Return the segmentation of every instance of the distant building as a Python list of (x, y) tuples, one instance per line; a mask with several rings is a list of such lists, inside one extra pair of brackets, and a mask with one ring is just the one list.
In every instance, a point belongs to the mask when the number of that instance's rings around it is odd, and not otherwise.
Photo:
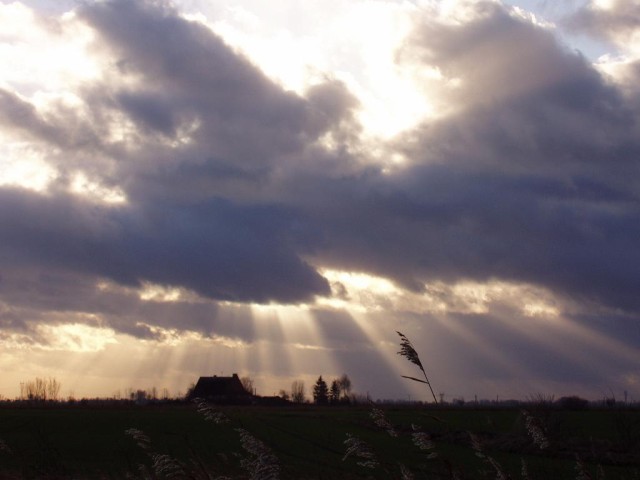
[(238, 404), (250, 403), (254, 398), (253, 394), (245, 389), (237, 374), (234, 373), (231, 377), (219, 377), (214, 375), (213, 377), (200, 377), (193, 390), (189, 395), (188, 399), (192, 400), (196, 398), (201, 398), (210, 402), (222, 404)]

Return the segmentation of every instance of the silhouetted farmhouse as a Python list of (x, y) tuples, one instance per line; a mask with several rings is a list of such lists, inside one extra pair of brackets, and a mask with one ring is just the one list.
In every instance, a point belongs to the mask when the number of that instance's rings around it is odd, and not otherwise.
[(214, 375), (213, 377), (200, 377), (193, 390), (189, 395), (189, 399), (201, 398), (214, 403), (236, 404), (239, 403), (250, 403), (254, 397), (252, 393), (247, 391), (242, 384), (237, 374), (234, 373), (231, 377), (219, 377)]

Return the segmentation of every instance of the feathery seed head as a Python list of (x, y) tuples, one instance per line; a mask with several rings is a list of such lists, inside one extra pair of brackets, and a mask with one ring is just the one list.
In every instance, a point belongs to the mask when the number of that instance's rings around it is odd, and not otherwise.
[(549, 442), (544, 431), (543, 425), (539, 419), (531, 414), (527, 411), (523, 409), (522, 413), (525, 419), (525, 424), (527, 431), (531, 437), (533, 441), (540, 449), (544, 449), (549, 446)]
[[(418, 426), (414, 424), (411, 424), (413, 432), (411, 433), (413, 444), (417, 447), (422, 450), (432, 450), (436, 447), (430, 436), (426, 433), (420, 430)], [(437, 458), (438, 454), (435, 452), (431, 452), (428, 457), (430, 459)]]
[(240, 427), (235, 430), (239, 433), (242, 447), (248, 453), (248, 457), (242, 459), (241, 464), (244, 469), (249, 473), (251, 480), (275, 480), (279, 479), (280, 473), (280, 468), (279, 461), (268, 446), (245, 430)]
[(390, 436), (394, 437), (398, 437), (398, 434), (393, 425), (389, 421), (386, 417), (385, 413), (379, 408), (373, 407), (370, 413), (370, 415), (376, 425), (381, 428), (385, 430)]
[(207, 404), (205, 400), (201, 398), (195, 398), (193, 403), (196, 403), (198, 412), (203, 415), (205, 419), (211, 421), (216, 424), (221, 424), (228, 423), (229, 421), (228, 417), (223, 413), (215, 409), (211, 405)]
[(377, 467), (379, 463), (375, 455), (368, 445), (358, 438), (347, 433), (347, 439), (343, 442), (347, 447), (347, 451), (343, 458), (343, 461), (353, 455), (364, 460), (357, 462), (357, 464), (364, 467), (373, 469)]
[(404, 357), (412, 363), (419, 367), (422, 370), (424, 370), (418, 354), (409, 339), (405, 335), (398, 331), (397, 332), (401, 339), (401, 344), (400, 342), (401, 349), (398, 354)]
[(133, 438), (136, 442), (139, 447), (148, 452), (151, 448), (151, 440), (143, 431), (133, 428), (125, 430), (125, 433)]

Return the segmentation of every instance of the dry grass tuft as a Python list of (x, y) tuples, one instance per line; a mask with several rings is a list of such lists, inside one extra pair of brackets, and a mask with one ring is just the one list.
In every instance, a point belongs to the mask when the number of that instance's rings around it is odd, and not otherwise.
[(241, 462), (242, 467), (248, 472), (252, 480), (277, 480), (280, 476), (280, 467), (278, 459), (268, 446), (245, 430), (240, 427), (235, 430), (239, 433), (242, 447), (248, 455)]
[(194, 402), (197, 406), (197, 411), (204, 416), (205, 420), (211, 421), (216, 424), (221, 424), (228, 423), (229, 421), (228, 417), (221, 412), (213, 408), (211, 405), (207, 404), (205, 400), (201, 398), (195, 398)]
[(358, 465), (368, 468), (374, 469), (379, 466), (379, 462), (372, 450), (364, 441), (350, 434), (347, 434), (347, 439), (343, 442), (347, 447), (347, 451), (343, 458), (343, 461), (352, 456), (363, 459), (357, 462)]
[(523, 410), (522, 413), (525, 419), (525, 426), (527, 431), (535, 444), (541, 449), (545, 449), (549, 447), (549, 442), (543, 426), (541, 421), (526, 410)]
[(124, 432), (131, 436), (136, 442), (139, 447), (148, 455), (151, 460), (151, 473), (147, 471), (146, 467), (142, 465), (139, 466), (140, 473), (142, 474), (143, 478), (175, 480), (193, 478), (187, 472), (182, 464), (176, 459), (166, 454), (161, 454), (153, 451), (151, 439), (142, 431), (131, 427)]
[(376, 407), (372, 407), (370, 415), (376, 425), (380, 428), (384, 430), (392, 437), (398, 437), (398, 434), (394, 427), (387, 418), (384, 412), (380, 409)]

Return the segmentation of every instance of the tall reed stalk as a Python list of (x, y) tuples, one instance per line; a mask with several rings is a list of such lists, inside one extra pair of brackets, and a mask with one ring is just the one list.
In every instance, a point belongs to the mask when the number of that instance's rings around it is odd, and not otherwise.
[(401, 332), (397, 331), (397, 332), (401, 339), (401, 344), (400, 342), (401, 349), (398, 354), (404, 357), (419, 368), (422, 371), (425, 381), (414, 377), (401, 375), (403, 376), (401, 377), (425, 384), (428, 386), (432, 394), (435, 404), (438, 404), (435, 394), (418, 354), (409, 339)]

